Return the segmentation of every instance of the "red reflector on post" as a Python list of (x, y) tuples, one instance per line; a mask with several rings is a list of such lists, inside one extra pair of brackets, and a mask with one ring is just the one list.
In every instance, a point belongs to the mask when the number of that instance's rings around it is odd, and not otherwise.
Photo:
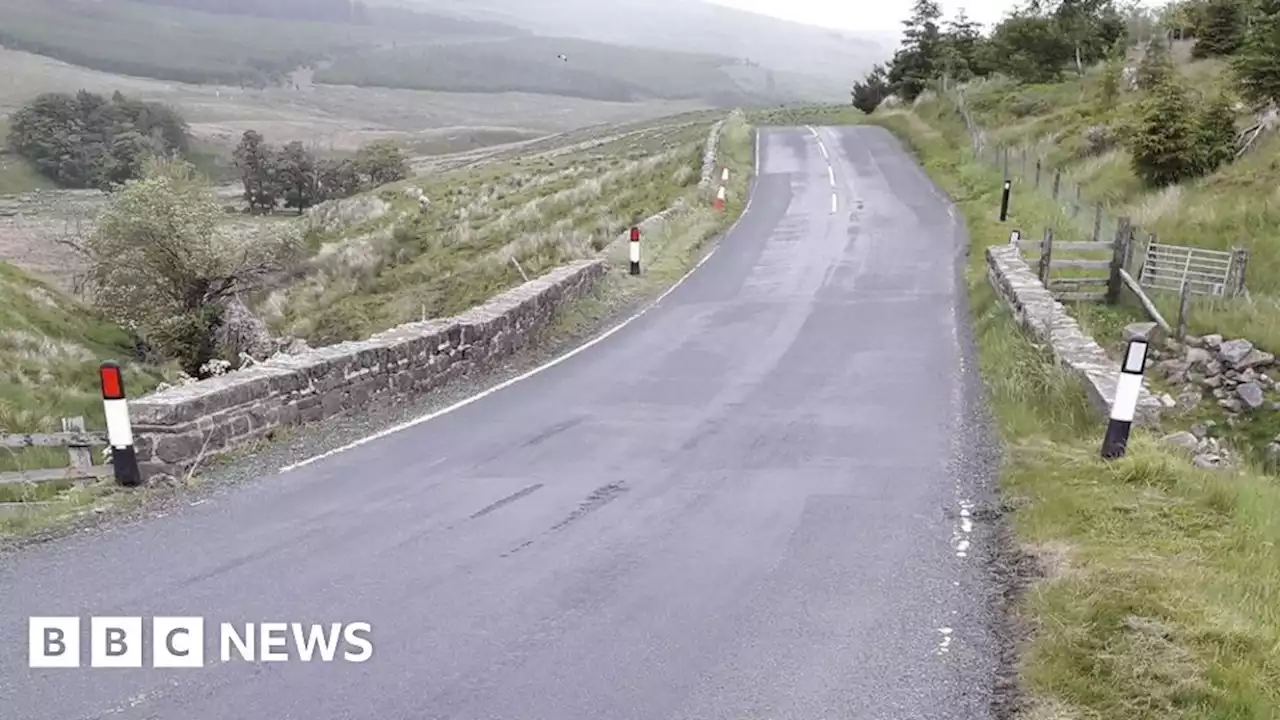
[(638, 227), (632, 227), (630, 233), (630, 240), (633, 242), (638, 242), (640, 239), (640, 231)]
[(103, 398), (107, 400), (124, 399), (124, 393), (121, 369), (117, 364), (108, 362), (103, 364), (100, 369), (101, 382)]

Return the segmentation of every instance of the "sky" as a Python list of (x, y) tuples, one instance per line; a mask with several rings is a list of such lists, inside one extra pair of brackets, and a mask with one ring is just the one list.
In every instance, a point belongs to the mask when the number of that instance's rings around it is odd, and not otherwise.
[[(901, 21), (909, 16), (914, 0), (708, 0), (718, 4), (799, 22), (842, 30), (886, 31), (897, 34), (901, 29)], [(945, 16), (951, 16), (962, 6), (973, 20), (983, 23), (995, 24), (1017, 3), (1013, 0), (941, 0), (940, 4)]]

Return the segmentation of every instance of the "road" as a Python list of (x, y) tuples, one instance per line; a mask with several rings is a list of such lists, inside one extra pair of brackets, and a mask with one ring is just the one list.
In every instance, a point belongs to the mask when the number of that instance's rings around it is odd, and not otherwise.
[[(964, 255), (964, 231), (941, 194), (886, 131), (869, 127), (763, 129), (758, 140), (759, 172), (747, 211), (706, 263), (649, 312), (594, 346), (547, 370), (442, 416), (172, 515), (109, 533), (37, 546), (5, 559), (0, 578), (0, 716), (16, 720), (290, 718), (576, 720), (978, 719), (988, 717), (996, 660), (985, 527), (965, 511), (991, 494), (958, 270)], [(27, 617), (33, 615), (205, 616), (207, 622), (370, 622), (375, 651), (366, 663), (220, 663), (216, 638), (208, 639), (204, 669), (29, 669), (26, 665)]]

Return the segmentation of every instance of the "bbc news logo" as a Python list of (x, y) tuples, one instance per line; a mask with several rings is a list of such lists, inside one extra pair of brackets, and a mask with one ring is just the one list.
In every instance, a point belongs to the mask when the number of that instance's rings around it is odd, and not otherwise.
[[(373, 656), (372, 625), (363, 622), (318, 624), (266, 622), (262, 623), (220, 623), (217, 634), (217, 656), (222, 664), (236, 661), (257, 662), (365, 662)], [(144, 668), (144, 648), (150, 647), (150, 668), (199, 668), (205, 666), (206, 652), (205, 619), (200, 617), (153, 617), (149, 625), (149, 633), (144, 634), (144, 617), (89, 617), (88, 630), (89, 668)], [(30, 617), (29, 622), (29, 668), (75, 668), (81, 666), (82, 626), (80, 617)]]

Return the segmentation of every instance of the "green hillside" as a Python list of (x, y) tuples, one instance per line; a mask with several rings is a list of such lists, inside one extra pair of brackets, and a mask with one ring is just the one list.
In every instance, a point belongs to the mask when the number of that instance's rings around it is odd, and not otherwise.
[(289, 85), (289, 73), (303, 66), (316, 66), (318, 83), (477, 93), (516, 91), (614, 101), (637, 99), (699, 99), (722, 106), (759, 98), (771, 101), (790, 97), (784, 89), (776, 89), (766, 71), (743, 67), (738, 58), (613, 45), (585, 40), (532, 36), (527, 31), (499, 23), (436, 16), (395, 8), (373, 7), (368, 22), (343, 22), (206, 12), (191, 7), (212, 7), (200, 0), (7, 0), (0, 4), (0, 45), (47, 56), (83, 67), (119, 74), (198, 84)]
[(734, 65), (731, 59), (709, 55), (654, 51), (565, 38), (529, 37), (488, 42), (426, 45), (377, 49), (344, 55), (316, 74), (318, 82), (465, 92), (536, 92), (612, 101), (705, 98), (726, 106), (750, 97), (726, 71)]
[(334, 54), (413, 36), (388, 29), (298, 20), (284, 20), (217, 15), (119, 0), (88, 4), (71, 0), (8, 0), (0, 5), (0, 45), (45, 55), (73, 64), (114, 73), (193, 83), (264, 84), (306, 63)]

